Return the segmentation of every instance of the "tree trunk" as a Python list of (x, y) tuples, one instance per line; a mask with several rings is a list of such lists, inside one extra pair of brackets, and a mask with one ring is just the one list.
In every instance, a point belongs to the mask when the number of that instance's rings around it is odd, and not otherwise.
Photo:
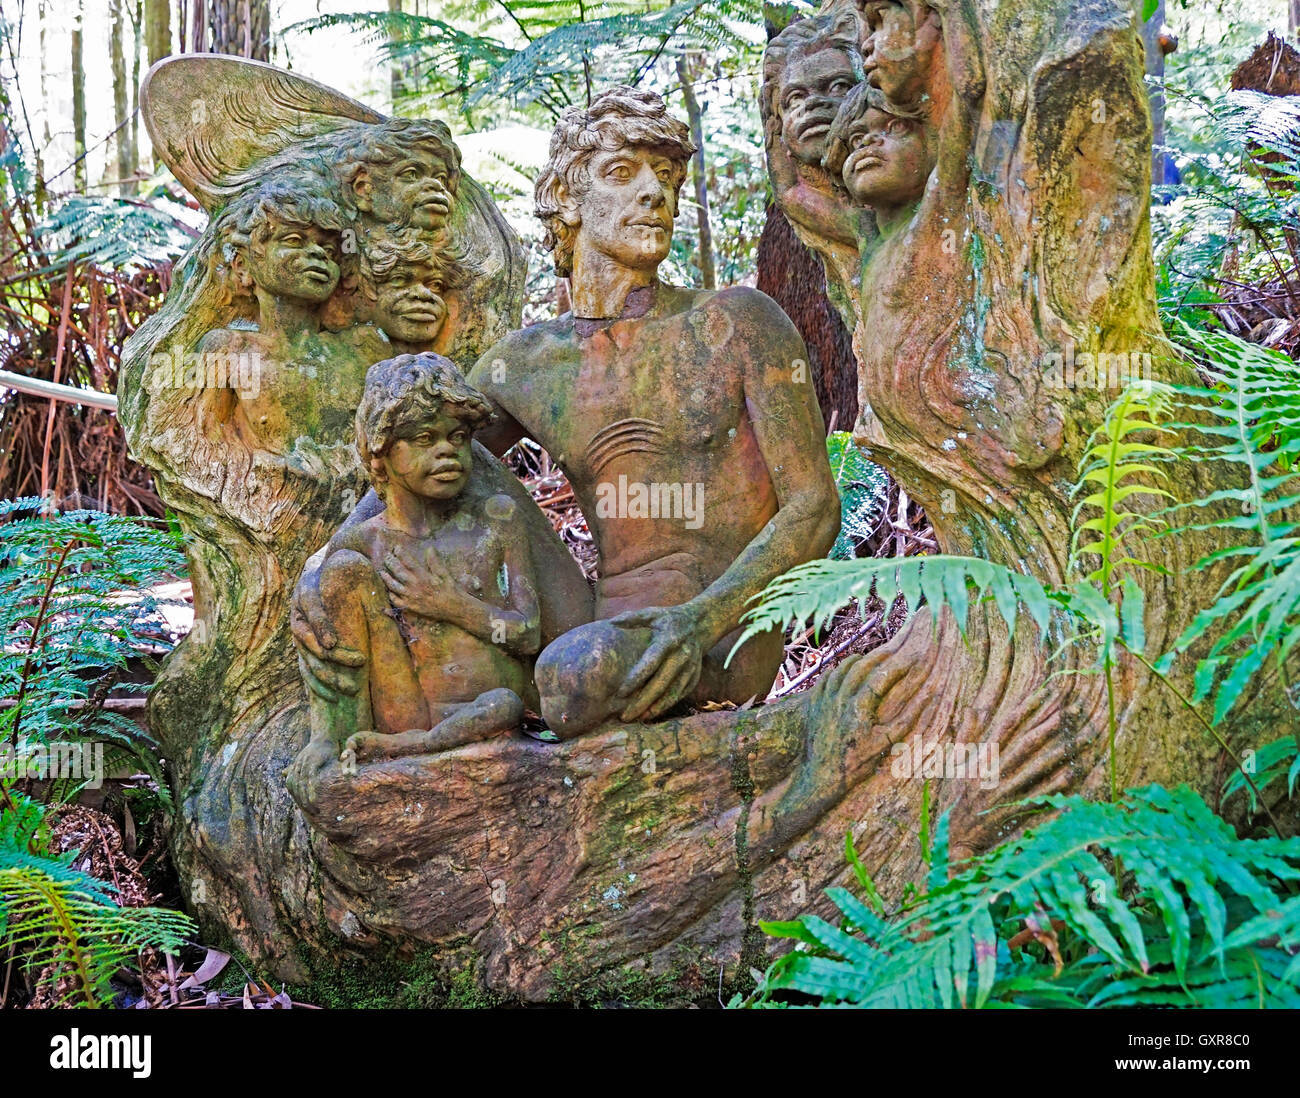
[(703, 110), (693, 88), (693, 72), (684, 55), (677, 59), (677, 67), (690, 129), (697, 148), (693, 161), (693, 183), (697, 208), (697, 219), (699, 243), (699, 261), (703, 288), (711, 290), (717, 288), (716, 269), (707, 185), (707, 174), (702, 120)]
[(129, 143), (131, 170), (133, 174), (138, 172), (140, 163), (139, 156), (139, 95), (144, 26), (144, 0), (135, 0), (132, 12), (133, 39), (132, 48), (130, 145)]
[(109, 8), (110, 20), (110, 65), (113, 89), (115, 133), (114, 140), (117, 156), (117, 188), (120, 195), (125, 197), (131, 193), (133, 188), (129, 178), (133, 173), (130, 152), (130, 123), (128, 113), (128, 99), (124, 46), (124, 0), (110, 0)]
[[(390, 101), (393, 112), (396, 113), (398, 103), (407, 93), (405, 67), (401, 60), (394, 58), (390, 66)], [(388, 0), (388, 11), (392, 14), (400, 14), (403, 6), (403, 0)], [(390, 35), (390, 41), (394, 41), (396, 36)]]
[(195, 7), (195, 33), (196, 49), (244, 57), (265, 62), (270, 60), (270, 0), (193, 0)]
[[(1149, 94), (1152, 122), (1153, 155), (1152, 160), (1152, 184), (1157, 187), (1167, 182), (1165, 170), (1164, 131), (1165, 100), (1162, 87), (1149, 87)], [(1146, 73), (1148, 77), (1155, 76), (1163, 83), (1165, 67), (1165, 55), (1158, 41), (1161, 28), (1165, 21), (1165, 0), (1158, 0), (1157, 10), (1142, 27)]]
[(85, 82), (83, 55), (83, 14), (82, 0), (77, 0), (71, 34), (71, 69), (75, 168), (74, 166), (74, 185), (78, 191), (85, 191), (87, 186), (86, 155), (86, 127)]
[[(170, 0), (144, 0), (144, 18), (146, 47), (148, 63), (150, 67), (172, 53), (172, 36), (170, 20)], [(181, 26), (183, 38), (184, 23)]]
[(826, 277), (820, 258), (799, 239), (778, 206), (770, 204), (757, 252), (757, 288), (776, 300), (801, 333), (808, 351), (810, 373), (828, 429), (851, 430), (858, 417), (857, 372), (850, 333), (826, 292)]

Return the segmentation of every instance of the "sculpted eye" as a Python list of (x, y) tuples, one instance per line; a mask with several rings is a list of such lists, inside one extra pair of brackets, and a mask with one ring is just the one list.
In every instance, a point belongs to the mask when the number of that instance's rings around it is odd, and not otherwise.
[(907, 133), (909, 128), (905, 120), (899, 119), (893, 119), (888, 124), (887, 128), (888, 132), (895, 135), (899, 135)]
[(834, 81), (831, 86), (830, 90), (832, 94), (842, 95), (847, 93), (853, 86), (852, 82), (846, 79), (841, 78)]
[(461, 445), (467, 440), (468, 436), (466, 432), (462, 430), (453, 433), (451, 440), (454, 445)]
[(300, 245), (303, 241), (303, 237), (299, 234), (295, 233), (291, 233), (282, 238), (285, 243), (294, 246)]

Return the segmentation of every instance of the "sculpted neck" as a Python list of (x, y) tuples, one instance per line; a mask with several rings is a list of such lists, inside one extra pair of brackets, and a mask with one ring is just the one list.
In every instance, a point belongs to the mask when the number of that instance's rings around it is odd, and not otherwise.
[(580, 319), (614, 319), (622, 316), (629, 294), (654, 284), (657, 279), (657, 266), (644, 268), (630, 268), (619, 263), (603, 253), (579, 248), (575, 248), (570, 285), (573, 317)]
[(277, 332), (292, 336), (303, 332), (314, 333), (320, 330), (318, 305), (270, 294), (258, 289), (255, 294), (259, 305), (259, 328), (265, 332)]

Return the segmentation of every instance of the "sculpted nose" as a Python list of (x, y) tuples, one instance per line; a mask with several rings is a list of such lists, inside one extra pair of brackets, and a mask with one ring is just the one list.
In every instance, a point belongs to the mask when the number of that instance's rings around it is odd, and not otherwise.
[(656, 208), (665, 204), (666, 198), (663, 185), (654, 171), (647, 166), (643, 171), (639, 181), (638, 198), (641, 203), (652, 208)]

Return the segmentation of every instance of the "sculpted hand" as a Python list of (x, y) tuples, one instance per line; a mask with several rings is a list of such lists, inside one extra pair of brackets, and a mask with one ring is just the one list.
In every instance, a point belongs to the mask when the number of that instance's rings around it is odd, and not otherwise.
[(695, 615), (681, 606), (630, 611), (610, 619), (614, 625), (650, 628), (654, 636), (647, 650), (632, 670), (618, 696), (628, 700), (620, 716), (623, 721), (653, 720), (676, 704), (693, 690), (700, 677), (705, 647), (699, 633)]
[(389, 550), (380, 569), (380, 574), (389, 592), (390, 601), (393, 606), (435, 620), (446, 620), (453, 615), (453, 606), (461, 593), (436, 550), (419, 556), (404, 546), (399, 545)]
[(300, 670), (308, 689), (330, 703), (336, 702), (340, 695), (353, 696), (360, 691), (361, 676), (359, 670), (365, 663), (364, 654), (339, 644), (320, 595), (318, 565), (306, 568), (295, 589), (290, 616), (290, 627), (298, 652)]

